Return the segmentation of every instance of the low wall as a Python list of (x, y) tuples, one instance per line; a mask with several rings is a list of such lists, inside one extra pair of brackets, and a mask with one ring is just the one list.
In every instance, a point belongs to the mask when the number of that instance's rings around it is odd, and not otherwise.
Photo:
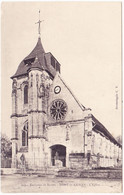
[(63, 177), (73, 177), (88, 178), (104, 178), (108, 179), (106, 178), (115, 179), (122, 179), (122, 170), (86, 170), (82, 171), (78, 170), (61, 170), (59, 171), (58, 172), (58, 176)]
[(1, 168), (1, 175), (6, 174), (12, 174), (16, 173), (16, 169), (10, 168)]

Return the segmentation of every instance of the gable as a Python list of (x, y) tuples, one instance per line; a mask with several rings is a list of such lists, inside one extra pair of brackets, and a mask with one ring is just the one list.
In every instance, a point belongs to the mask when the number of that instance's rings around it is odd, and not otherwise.
[[(58, 121), (67, 121), (80, 120), (84, 118), (84, 112), (85, 108), (80, 104), (72, 92), (68, 87), (60, 76), (58, 72), (55, 77), (51, 86), (50, 91), (48, 105), (48, 120), (49, 124), (51, 121), (52, 123)], [(63, 113), (61, 117), (60, 114), (56, 120), (56, 116), (52, 113), (51, 109), (57, 109), (54, 107), (59, 105), (62, 109)], [(61, 118), (63, 119), (58, 119)]]

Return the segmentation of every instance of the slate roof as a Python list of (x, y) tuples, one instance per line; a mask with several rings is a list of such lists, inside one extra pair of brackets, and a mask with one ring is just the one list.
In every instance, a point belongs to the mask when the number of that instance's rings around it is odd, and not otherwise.
[(100, 123), (92, 114), (92, 119), (95, 123), (95, 125), (93, 129), (95, 130), (96, 129), (110, 139), (113, 143), (118, 145), (118, 146), (122, 148), (122, 145), (119, 143), (117, 141), (111, 134), (102, 124), (103, 123)]
[[(48, 65), (46, 61), (45, 54), (46, 54), (41, 42), (41, 38), (38, 38), (38, 41), (35, 47), (29, 55), (23, 59), (21, 63), (20, 63), (16, 72), (11, 78), (14, 79), (12, 78), (18, 77), (24, 75), (26, 75), (29, 69), (32, 68), (38, 68), (42, 70), (42, 69), (46, 70), (53, 78), (55, 76), (56, 72), (49, 64)], [(37, 62), (36, 60), (37, 57)]]

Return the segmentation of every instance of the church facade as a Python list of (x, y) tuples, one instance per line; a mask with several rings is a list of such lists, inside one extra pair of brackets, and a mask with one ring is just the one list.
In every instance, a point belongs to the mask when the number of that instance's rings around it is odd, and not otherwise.
[(101, 167), (119, 166), (121, 162), (121, 146), (103, 125), (91, 114), (91, 110), (84, 107), (77, 99), (63, 80), (60, 73), (61, 69), (61, 65), (53, 55), (45, 52), (41, 42), (41, 38), (38, 38), (36, 46), (28, 56), (24, 58), (18, 67), (16, 73), (11, 78), (13, 82), (12, 85), (12, 113), (11, 117), (12, 123), (12, 168), (18, 168), (21, 163), (22, 155), (25, 160), (27, 168), (32, 169), (46, 167), (63, 167), (79, 169), (78, 168), (83, 169)]

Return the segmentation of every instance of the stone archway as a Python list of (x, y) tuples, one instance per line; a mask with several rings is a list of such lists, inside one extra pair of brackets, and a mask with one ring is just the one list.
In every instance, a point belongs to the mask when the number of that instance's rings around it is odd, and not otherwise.
[(66, 147), (62, 145), (54, 145), (50, 147), (51, 151), (51, 160), (52, 166), (56, 166), (58, 162), (59, 165), (57, 166), (61, 166), (66, 167)]

